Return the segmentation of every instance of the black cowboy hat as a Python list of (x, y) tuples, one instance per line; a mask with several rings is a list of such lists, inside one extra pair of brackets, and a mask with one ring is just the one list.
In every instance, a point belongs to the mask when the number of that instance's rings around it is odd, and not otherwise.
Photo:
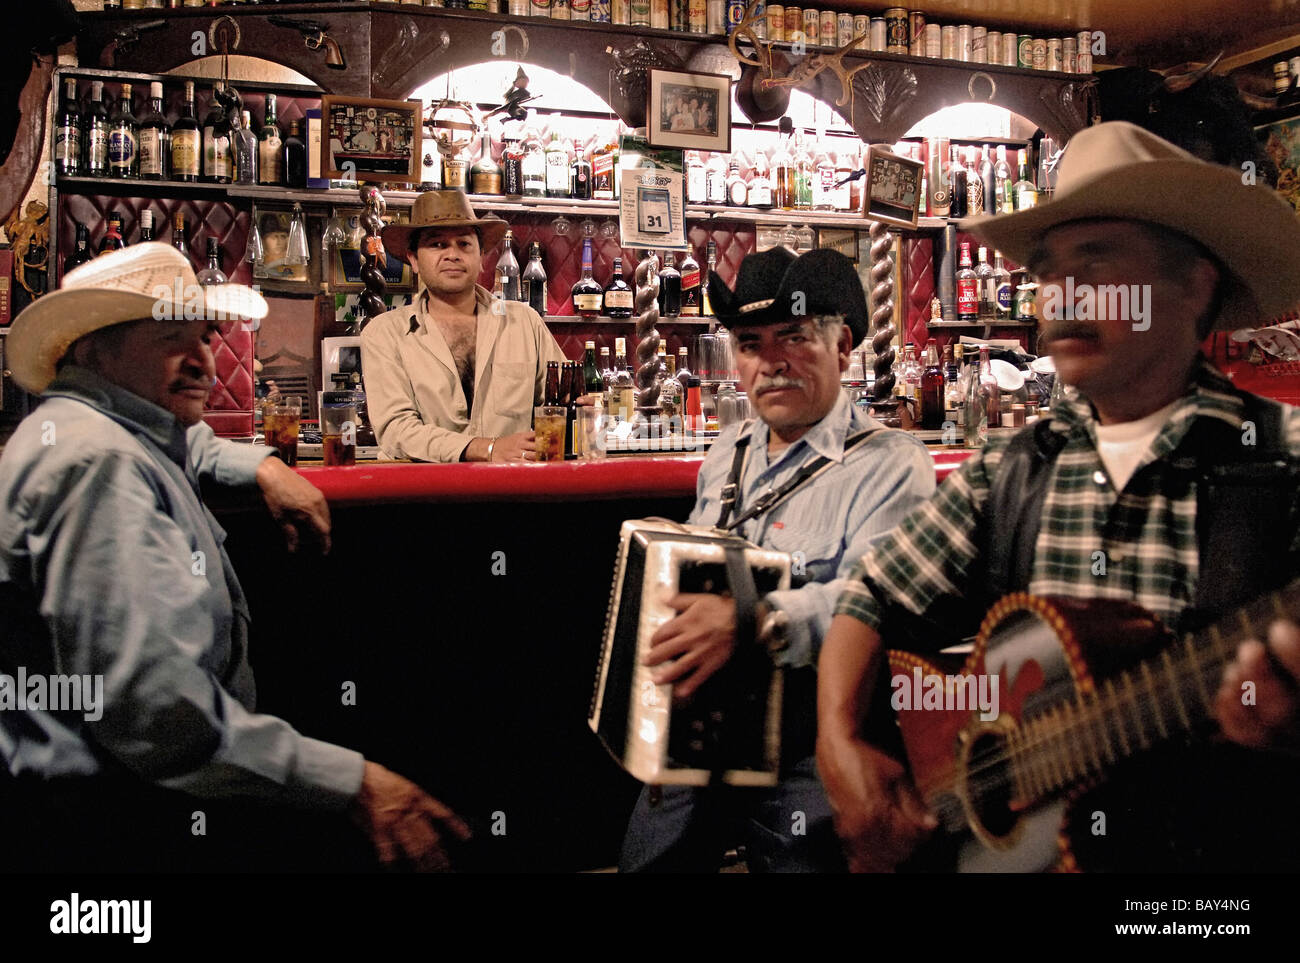
[(728, 288), (715, 273), (709, 276), (709, 295), (715, 316), (728, 328), (777, 323), (804, 316), (843, 315), (852, 332), (855, 346), (867, 334), (868, 312), (864, 289), (850, 259), (833, 250), (820, 249), (797, 256), (786, 247), (776, 247), (764, 252), (748, 255), (741, 263), (734, 291)]

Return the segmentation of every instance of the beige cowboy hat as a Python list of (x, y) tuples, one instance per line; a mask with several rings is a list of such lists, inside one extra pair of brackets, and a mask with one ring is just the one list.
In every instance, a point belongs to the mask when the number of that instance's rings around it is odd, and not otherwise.
[(1224, 330), (1252, 327), (1300, 307), (1300, 222), (1293, 207), (1263, 183), (1251, 184), (1243, 171), (1204, 161), (1130, 122), (1113, 121), (1087, 128), (1074, 135), (1061, 158), (1054, 200), (1009, 215), (985, 215), (964, 219), (960, 225), (1019, 263), (1025, 264), (1044, 235), (1054, 227), (1082, 219), (1109, 218), (1136, 220), (1164, 226), (1192, 238), (1213, 253), (1228, 270), (1223, 300), (1214, 328)]
[(60, 288), (41, 297), (18, 315), (6, 339), (7, 361), (15, 381), (28, 391), (39, 395), (54, 378), (57, 364), (75, 340), (100, 329), (126, 322), (153, 318), (162, 321), (210, 320), (223, 322), (260, 320), (268, 314), (267, 302), (255, 289), (239, 284), (200, 286), (189, 260), (176, 249), (162, 242), (146, 242), (101, 256), (67, 273)]
[(383, 244), (390, 254), (402, 260), (406, 258), (412, 233), (421, 229), (478, 228), (481, 239), (480, 248), (485, 251), (495, 246), (504, 235), (508, 227), (507, 221), (494, 216), (476, 217), (464, 193), (453, 190), (423, 192), (414, 202), (409, 223), (388, 225), (381, 233)]

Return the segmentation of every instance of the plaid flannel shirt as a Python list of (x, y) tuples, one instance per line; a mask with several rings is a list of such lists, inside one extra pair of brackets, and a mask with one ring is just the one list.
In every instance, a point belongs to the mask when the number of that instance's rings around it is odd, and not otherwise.
[[(1134, 601), (1173, 626), (1192, 604), (1199, 573), (1195, 485), (1170, 485), (1171, 458), (1197, 418), (1217, 418), (1240, 430), (1244, 405), (1224, 376), (1202, 356), (1186, 392), (1122, 491), (1115, 490), (1096, 451), (1095, 416), (1085, 398), (1070, 399), (1053, 418), (1051, 428), (1068, 436), (1053, 466), (1036, 546), (1029, 590), (1032, 594)], [(835, 613), (851, 615), (888, 637), (887, 615), (900, 611), (959, 633), (980, 620), (981, 552), (978, 530), (992, 484), (1011, 435), (995, 439), (947, 478), (931, 500), (914, 511), (853, 567)], [(1294, 457), (1300, 457), (1300, 410), (1282, 405), (1285, 445)], [(1300, 534), (1294, 526), (1300, 514), (1300, 493), (1296, 493), (1291, 517), (1277, 522), (1292, 525), (1292, 559), (1300, 552)], [(935, 638), (935, 649), (956, 640)]]

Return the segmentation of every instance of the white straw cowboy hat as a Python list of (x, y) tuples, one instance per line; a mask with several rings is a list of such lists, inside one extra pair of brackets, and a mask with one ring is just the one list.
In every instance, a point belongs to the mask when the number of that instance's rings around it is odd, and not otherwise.
[(1300, 223), (1294, 208), (1264, 183), (1248, 184), (1242, 170), (1207, 162), (1130, 123), (1114, 121), (1084, 129), (1071, 138), (1061, 160), (1054, 200), (1018, 213), (966, 218), (960, 225), (1019, 263), (1025, 264), (1046, 232), (1068, 222), (1096, 218), (1128, 219), (1164, 226), (1190, 237), (1212, 252), (1227, 270), (1222, 303), (1214, 327), (1223, 330), (1252, 327), (1300, 307)]
[(114, 324), (152, 318), (163, 322), (175, 320), (251, 321), (265, 318), (269, 306), (260, 294), (248, 286), (233, 284), (200, 286), (189, 260), (177, 250), (162, 242), (147, 242), (99, 257), (67, 273), (60, 288), (31, 303), (15, 320), (6, 341), (8, 367), (17, 383), (34, 394), (42, 393), (55, 376), (56, 365), (76, 339)]
[(422, 229), (447, 229), (458, 228), (477, 229), (480, 233), (480, 248), (485, 252), (494, 247), (503, 237), (509, 225), (504, 219), (493, 216), (477, 218), (465, 194), (455, 189), (423, 192), (414, 202), (409, 223), (389, 225), (382, 230), (382, 242), (389, 253), (403, 262), (408, 252), (412, 234)]

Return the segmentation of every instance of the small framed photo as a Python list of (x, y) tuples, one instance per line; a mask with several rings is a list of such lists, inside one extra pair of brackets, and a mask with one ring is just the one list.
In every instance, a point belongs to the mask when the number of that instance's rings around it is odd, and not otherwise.
[(422, 102), (418, 100), (395, 101), (325, 95), (322, 100), (321, 177), (326, 178), (366, 181), (418, 183), (421, 179)]
[[(336, 292), (352, 292), (361, 290), (365, 287), (361, 277), (362, 261), (360, 248), (346, 244), (336, 246), (332, 257), (330, 290)], [(414, 292), (415, 280), (409, 263), (386, 253), (385, 263), (381, 270), (386, 283), (386, 291), (390, 293)]]
[(647, 114), (648, 141), (652, 146), (730, 152), (730, 135), (731, 79), (728, 75), (702, 74), (652, 69), (649, 73), (649, 100)]
[(255, 207), (252, 214), (262, 239), (263, 257), (253, 263), (252, 277), (259, 285), (269, 290), (289, 292), (312, 290), (313, 273), (311, 269), (318, 255), (319, 234), (310, 230), (311, 220), (305, 217), (311, 260), (305, 264), (288, 264), (287, 259), (292, 211)]
[(850, 229), (834, 228), (819, 228), (817, 232), (817, 248), (822, 249), (829, 249), (837, 251), (852, 260), (854, 264), (858, 264), (858, 231)]
[(868, 149), (866, 190), (868, 199), (864, 209), (864, 218), (904, 227), (916, 227), (918, 220), (921, 178), (923, 165), (918, 161), (896, 155), (882, 148), (873, 146)]

